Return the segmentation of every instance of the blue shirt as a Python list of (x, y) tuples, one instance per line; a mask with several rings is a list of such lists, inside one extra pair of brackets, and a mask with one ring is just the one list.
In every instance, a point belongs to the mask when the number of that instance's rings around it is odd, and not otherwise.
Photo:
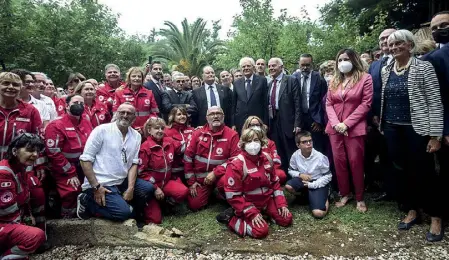
[(392, 70), (384, 91), (384, 105), (383, 120), (390, 123), (403, 124), (411, 124), (410, 103), (409, 95), (408, 90), (408, 70), (402, 75), (398, 75)]

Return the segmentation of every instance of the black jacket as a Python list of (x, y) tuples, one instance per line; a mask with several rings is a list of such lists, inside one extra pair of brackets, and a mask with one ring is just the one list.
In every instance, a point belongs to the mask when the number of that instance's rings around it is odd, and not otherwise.
[[(196, 89), (192, 91), (194, 101), (197, 107), (197, 112), (198, 110), (197, 117), (193, 118), (192, 122), (195, 127), (204, 125), (207, 123), (206, 114), (207, 116), (208, 105), (205, 86), (200, 86), (202, 87)], [(225, 123), (228, 127), (232, 127), (232, 91), (227, 87), (221, 85), (217, 85), (217, 89), (220, 101), (220, 106), (223, 110), (225, 115)]]

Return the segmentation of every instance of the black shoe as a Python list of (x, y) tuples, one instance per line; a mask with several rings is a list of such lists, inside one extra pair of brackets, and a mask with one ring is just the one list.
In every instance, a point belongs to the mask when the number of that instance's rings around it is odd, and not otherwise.
[(384, 192), (385, 193), (383, 193), (377, 197), (373, 198), (374, 203), (375, 202), (388, 201), (392, 201), (392, 199), (388, 194)]
[(401, 230), (408, 230), (412, 228), (415, 224), (419, 224), (421, 221), (422, 220), (418, 217), (415, 217), (411, 222), (407, 223), (403, 222), (400, 222), (398, 225), (398, 229)]
[(36, 254), (40, 254), (43, 253), (48, 250), (52, 248), (51, 244), (47, 241), (45, 241), (42, 245), (38, 247), (38, 248), (35, 252)]
[(90, 218), (90, 215), (87, 209), (88, 200), (87, 196), (88, 195), (84, 193), (80, 193), (77, 198), (77, 207), (76, 211), (78, 218), (83, 219), (81, 220), (86, 220)]
[(235, 210), (231, 207), (222, 212), (216, 216), (216, 220), (220, 223), (224, 224), (228, 224), (232, 217), (235, 215), (234, 211)]
[(437, 242), (442, 240), (444, 236), (444, 229), (442, 225), (441, 224), (440, 234), (437, 235), (433, 234), (429, 231), (426, 233), (426, 240), (429, 242)]

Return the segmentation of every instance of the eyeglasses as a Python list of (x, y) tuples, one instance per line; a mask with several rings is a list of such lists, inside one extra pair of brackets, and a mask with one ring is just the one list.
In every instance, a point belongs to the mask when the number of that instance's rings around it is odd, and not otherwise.
[(125, 163), (127, 163), (127, 158), (126, 149), (124, 148), (122, 148), (121, 153), (123, 163), (127, 164)]
[(312, 144), (313, 142), (313, 140), (303, 140), (305, 141), (300, 141), (300, 144), (304, 144), (302, 145), (308, 144)]

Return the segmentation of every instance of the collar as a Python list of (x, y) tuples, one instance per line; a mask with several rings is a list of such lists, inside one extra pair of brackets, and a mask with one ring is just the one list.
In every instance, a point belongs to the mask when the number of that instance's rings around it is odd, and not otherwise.
[(440, 43), (439, 46), (440, 49), (446, 46), (447, 45), (449, 44), (447, 42), (446, 44)]
[(205, 86), (207, 86), (206, 89), (209, 89), (210, 86), (214, 86), (212, 87), (217, 88), (215, 83), (214, 83), (211, 85), (209, 85), (205, 83)]
[[(308, 78), (310, 78), (312, 73), (312, 72), (311, 70), (308, 74)], [(299, 72), (301, 77), (302, 79), (304, 76), (302, 73), (302, 71)]]
[(151, 80), (157, 85), (161, 84), (160, 83), (159, 81), (155, 79), (151, 76)]
[(29, 95), (30, 97), (30, 101), (29, 99), (28, 104), (35, 104), (39, 101), (36, 100), (39, 100), (33, 97), (35, 96)]
[(282, 80), (284, 73), (282, 72), (276, 77), (276, 81), (278, 81), (278, 82)]
[(161, 142), (161, 143), (156, 142), (153, 138), (153, 137), (149, 135), (146, 140), (145, 142), (148, 142), (150, 149), (157, 147), (164, 147), (164, 148), (170, 144), (171, 143), (167, 141), (167, 138), (164, 133), (164, 136)]
[(316, 154), (316, 150), (313, 148), (312, 147), (312, 151), (309, 157), (307, 157), (307, 158), (302, 155), (302, 151), (300, 154), (300, 155), (304, 160), (308, 160), (312, 159), (315, 155)]
[(225, 128), (224, 122), (221, 129), (216, 132), (212, 132), (212, 129), (209, 128), (209, 124), (207, 122), (206, 125), (202, 128), (202, 132), (203, 134), (207, 134), (213, 136), (220, 136), (222, 135)]
[(79, 126), (81, 122), (83, 119), (84, 112), (80, 117), (79, 120), (74, 116), (70, 115), (67, 113), (64, 115), (64, 117), (69, 119), (69, 120), (73, 126)]
[(246, 78), (245, 76), (245, 82), (248, 80), (250, 80), (252, 83), (254, 75), (253, 73), (250, 77), (251, 78)]

